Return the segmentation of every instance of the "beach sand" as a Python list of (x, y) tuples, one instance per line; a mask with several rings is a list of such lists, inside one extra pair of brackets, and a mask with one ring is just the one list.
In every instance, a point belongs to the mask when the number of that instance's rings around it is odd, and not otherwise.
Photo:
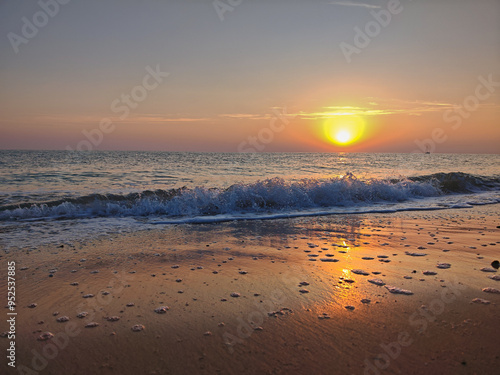
[[(42, 374), (495, 374), (499, 372), (500, 293), (500, 281), (491, 278), (500, 273), (480, 271), (500, 257), (499, 205), (490, 205), (466, 209), (380, 214), (318, 217), (181, 226), (159, 226), (154, 230), (118, 235), (86, 243), (45, 246), (34, 250), (2, 249), (1, 265), (5, 270), (9, 261), (16, 260), (16, 358), (17, 372), (2, 362), (2, 373)], [(46, 331), (54, 337), (44, 341), (37, 339)], [(0, 338), (3, 347), (8, 348), (8, 338)], [(2, 276), (1, 288), (6, 291), (6, 278)], [(473, 302), (476, 298), (487, 300), (490, 304)], [(450, 268), (438, 268), (438, 263), (448, 263)], [(386, 285), (376, 285), (374, 279), (381, 279)], [(61, 323), (56, 319), (67, 316), (69, 320)], [(0, 331), (8, 330), (5, 319)], [(87, 316), (78, 318), (83, 311)]]

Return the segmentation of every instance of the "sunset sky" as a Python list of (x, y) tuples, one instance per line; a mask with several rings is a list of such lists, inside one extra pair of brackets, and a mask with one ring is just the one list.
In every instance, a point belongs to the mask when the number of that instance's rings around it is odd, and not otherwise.
[(500, 145), (500, 0), (368, 0), (364, 1), (276, 0), (70, 0), (12, 1), (0, 0), (0, 149), (86, 149), (109, 150), (316, 152), (412, 152), (427, 149), (436, 152), (499, 153)]

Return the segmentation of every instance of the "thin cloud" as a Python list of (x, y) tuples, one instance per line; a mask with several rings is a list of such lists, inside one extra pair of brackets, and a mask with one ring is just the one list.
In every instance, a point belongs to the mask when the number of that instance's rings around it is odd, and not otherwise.
[(382, 7), (376, 5), (364, 3), (359, 3), (347, 1), (337, 1), (335, 2), (331, 2), (328, 4), (332, 5), (351, 6), (357, 7), (361, 7), (373, 9), (378, 9)]

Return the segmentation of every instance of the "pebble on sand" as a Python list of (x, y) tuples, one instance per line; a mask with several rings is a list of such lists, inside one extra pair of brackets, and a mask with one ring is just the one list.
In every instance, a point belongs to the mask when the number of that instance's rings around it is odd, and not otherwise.
[(355, 307), (351, 305), (348, 305), (344, 307), (347, 309), (352, 311), (356, 308)]
[(359, 269), (352, 269), (351, 272), (355, 274), (362, 275), (366, 276), (370, 274), (369, 273), (363, 270)]
[(126, 305), (127, 307), (131, 307), (135, 306), (135, 303), (134, 303), (130, 302), (132, 303), (127, 303)]
[(208, 331), (207, 330), (204, 334), (204, 336), (212, 336), (212, 332)]
[(400, 288), (392, 286), (386, 285), (385, 288), (391, 293), (396, 294), (413, 295), (413, 292), (409, 290), (407, 290)]
[(281, 310), (273, 311), (267, 313), (268, 316), (273, 316), (271, 317), (276, 318), (279, 316), (277, 315), (282, 315), (291, 314), (293, 311), (287, 307), (283, 307)]
[(69, 285), (76, 286), (80, 284), (77, 282), (73, 282)]
[(367, 257), (369, 256), (365, 257), (362, 257), (362, 260), (372, 260), (375, 258), (371, 257)]
[(58, 323), (59, 322), (65, 322), (69, 321), (69, 317), (67, 316), (62, 316), (56, 319)]
[(426, 271), (421, 272), (425, 275), (437, 275), (437, 272), (426, 270), (428, 271)]
[(416, 257), (417, 256), (424, 256), (428, 255), (426, 253), (410, 252), (406, 251), (405, 254), (407, 255)]
[(385, 282), (380, 279), (369, 279), (368, 282), (369, 282), (376, 285), (381, 286), (385, 285)]
[(482, 291), (487, 293), (491, 293), (500, 294), (500, 290), (495, 288), (487, 287), (488, 288), (483, 288)]
[(472, 300), (473, 303), (486, 304), (490, 304), (490, 301), (483, 299), (480, 298), (476, 298)]
[(86, 312), (79, 312), (81, 313), (77, 314), (77, 318), (84, 318), (89, 314)]
[(50, 332), (43, 332), (37, 339), (37, 340), (42, 341), (46, 341), (50, 339), (55, 336)]
[(36, 303), (32, 303), (27, 306), (29, 308), (33, 308), (37, 307), (37, 304)]
[(323, 262), (337, 262), (340, 260), (333, 258), (320, 258), (320, 261)]
[(95, 296), (92, 294), (86, 294), (82, 296), (84, 297), (82, 298), (91, 298)]
[(131, 329), (132, 331), (137, 332), (141, 331), (145, 329), (145, 326), (140, 324), (137, 324), (131, 327)]
[(493, 276), (488, 276), (489, 278), (496, 281), (500, 281), (500, 275), (491, 275)]
[(451, 264), (447, 263), (438, 263), (437, 266), (437, 268), (443, 269), (447, 269), (451, 267)]
[(231, 297), (236, 298), (241, 296), (240, 293), (234, 292), (233, 291), (230, 295)]
[(300, 289), (299, 292), (303, 294), (308, 293), (309, 293), (309, 290), (305, 289)]
[(120, 317), (118, 316), (109, 316), (111, 317), (107, 317), (106, 320), (112, 322), (120, 320)]
[(87, 324), (86, 323), (85, 328), (93, 328), (98, 326), (100, 325), (96, 322), (91, 322)]
[(362, 303), (367, 304), (371, 302), (371, 301), (372, 300), (368, 299), (365, 298), (361, 300)]
[(169, 308), (168, 306), (163, 306), (156, 308), (154, 311), (155, 313), (162, 314), (166, 313)]
[(481, 271), (486, 272), (496, 272), (496, 269), (489, 267), (484, 267), (480, 269)]

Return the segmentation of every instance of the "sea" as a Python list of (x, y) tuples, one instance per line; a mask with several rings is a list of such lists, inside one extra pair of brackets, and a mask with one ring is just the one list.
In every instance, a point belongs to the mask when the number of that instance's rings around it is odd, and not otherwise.
[(500, 155), (436, 154), (411, 153), (407, 154), (359, 153), (220, 153), (101, 151), (84, 152), (70, 151), (28, 151), (2, 150), (0, 156), (0, 246), (6, 249), (36, 248), (41, 245), (71, 243), (117, 234), (176, 225), (217, 225), (222, 222), (246, 220), (271, 220), (312, 216), (390, 213), (403, 211), (444, 210), (500, 203)]

